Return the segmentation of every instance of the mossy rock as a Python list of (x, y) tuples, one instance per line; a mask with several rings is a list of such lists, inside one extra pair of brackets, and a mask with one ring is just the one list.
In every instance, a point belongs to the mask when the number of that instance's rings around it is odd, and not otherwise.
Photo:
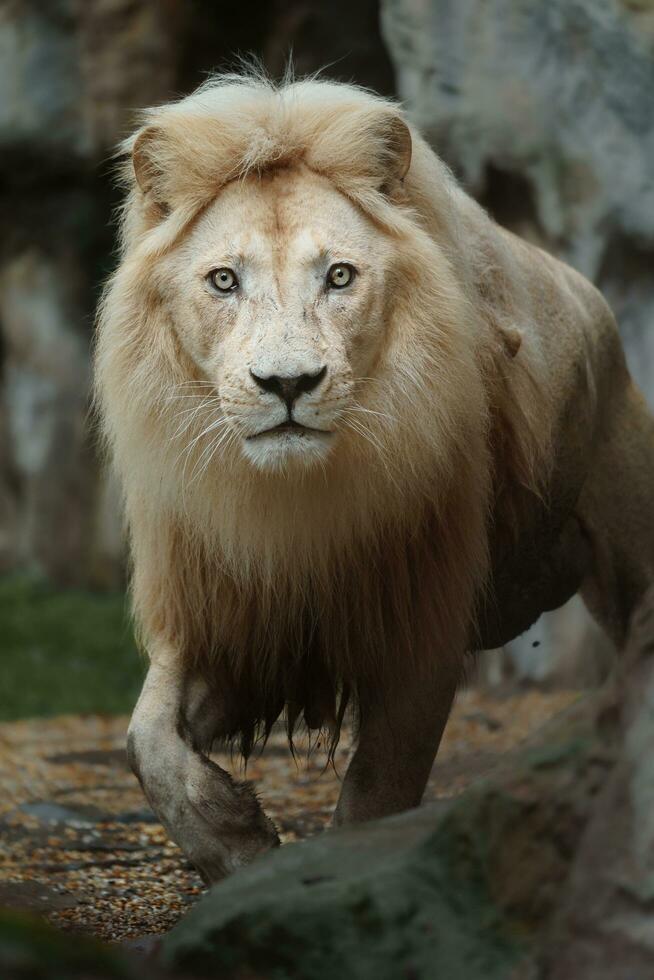
[[(164, 964), (194, 976), (240, 977), (253, 975), (275, 980), (325, 980), (372, 977), (376, 980), (441, 977), (450, 980), (501, 980), (526, 953), (525, 940), (495, 905), (487, 878), (487, 837), (478, 837), (475, 830), (487, 802), (484, 792), (466, 797), (465, 809), (433, 806), (371, 824), (324, 835), (270, 854), (212, 889), (163, 942)], [(512, 808), (508, 799), (495, 804)]]

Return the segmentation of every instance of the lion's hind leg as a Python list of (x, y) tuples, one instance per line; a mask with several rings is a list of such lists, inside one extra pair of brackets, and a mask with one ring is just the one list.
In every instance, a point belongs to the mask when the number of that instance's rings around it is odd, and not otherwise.
[(619, 647), (624, 643), (631, 616), (648, 587), (654, 582), (654, 420), (639, 390), (631, 382), (621, 396), (608, 407), (604, 433), (598, 440), (595, 460), (581, 494), (577, 511), (592, 546), (592, 571), (582, 584), (581, 593), (589, 609)]

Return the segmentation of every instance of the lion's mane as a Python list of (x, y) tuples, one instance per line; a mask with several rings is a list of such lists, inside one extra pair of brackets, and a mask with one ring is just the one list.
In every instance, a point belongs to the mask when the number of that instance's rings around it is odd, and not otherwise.
[[(310, 727), (328, 726), (335, 742), (348, 699), (364, 712), (383, 673), (400, 686), (405, 671), (455, 670), (471, 640), (476, 603), (488, 585), (490, 516), (503, 498), (510, 518), (512, 485), (537, 489), (545, 467), (548, 446), (525, 340), (519, 359), (509, 291), (500, 287), (510, 265), (490, 221), (462, 192), (446, 168), (414, 131), (412, 165), (401, 187), (385, 186), (394, 129), (403, 117), (398, 106), (354, 87), (313, 80), (274, 85), (260, 77), (214, 78), (191, 97), (147, 112), (142, 129), (125, 144), (129, 155), (147, 152), (147, 187), (137, 185), (130, 159), (123, 172), (128, 192), (123, 214), (121, 258), (101, 305), (96, 356), (97, 394), (106, 440), (123, 485), (132, 552), (134, 610), (145, 644), (167, 644), (230, 697), (223, 735), (239, 737), (244, 753), (286, 708), (290, 734), (301, 715)], [(388, 314), (384, 350), (371, 381), (362, 382), (360, 400), (370, 410), (364, 431), (345, 435), (324, 468), (298, 476), (260, 473), (229, 449), (206, 471), (191, 472), (204, 447), (199, 421), (189, 434), (198, 438), (190, 453), (180, 444), (176, 387), (196, 377), (156, 290), (157, 265), (227, 182), (300, 163), (327, 177), (393, 240), (402, 272)]]

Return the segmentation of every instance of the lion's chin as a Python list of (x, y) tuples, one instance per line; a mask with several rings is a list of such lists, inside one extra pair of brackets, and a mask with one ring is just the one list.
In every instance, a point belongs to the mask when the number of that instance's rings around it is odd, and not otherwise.
[(292, 469), (307, 469), (322, 464), (331, 450), (335, 436), (332, 432), (304, 429), (286, 429), (278, 428), (261, 433), (255, 437), (243, 439), (242, 450), (245, 457), (256, 468), (263, 471), (288, 471)]

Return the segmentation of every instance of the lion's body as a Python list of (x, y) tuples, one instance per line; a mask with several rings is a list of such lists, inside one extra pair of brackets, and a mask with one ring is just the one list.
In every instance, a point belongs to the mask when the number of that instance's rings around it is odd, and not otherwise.
[[(354, 759), (348, 785), (368, 785), (369, 803), (342, 803), (341, 819), (358, 819), (417, 803), (467, 649), (506, 641), (580, 588), (615, 639), (622, 638), (631, 607), (652, 576), (654, 560), (654, 438), (652, 421), (629, 379), (612, 316), (596, 290), (575, 272), (498, 228), (464, 193), (417, 133), (409, 140), (397, 108), (351, 87), (308, 82), (277, 90), (264, 83), (231, 81), (212, 85), (177, 105), (155, 110), (133, 147), (136, 174), (126, 212), (122, 263), (104, 299), (97, 356), (98, 391), (108, 439), (124, 485), (132, 546), (136, 613), (155, 668), (169, 679), (148, 684), (132, 728), (136, 734), (162, 722), (162, 685), (179, 685), (173, 757), (220, 737), (239, 736), (246, 752), (258, 727), (267, 729), (286, 706), (290, 730), (301, 713), (309, 725), (337, 728), (348, 697), (361, 710), (361, 754), (373, 765), (380, 703), (414, 743), (421, 725), (413, 686), (443, 691), (433, 727), (424, 706), (426, 748), (411, 790), (383, 791)], [(289, 361), (297, 372), (329, 365), (325, 386), (293, 403), (327, 435), (269, 437), (260, 420), (281, 406), (252, 383), (266, 356), (266, 392)], [(216, 299), (187, 274), (222, 238), (259, 277), (243, 272), (243, 301)], [(349, 294), (315, 294), (308, 272), (341, 235), (339, 259), (358, 254), (361, 273)], [(158, 803), (164, 819), (211, 878), (231, 866), (224, 854), (212, 864), (198, 829), (180, 829), (185, 811)], [(219, 403), (214, 429), (170, 392), (206, 394), (209, 387)], [(193, 732), (179, 742), (181, 716)], [(252, 853), (238, 840), (239, 860)], [(141, 773), (143, 752), (132, 751)]]
[(523, 303), (514, 311), (523, 332), (533, 331), (539, 338), (539, 358), (532, 370), (549, 403), (550, 455), (547, 478), (540, 501), (527, 495), (516, 538), (507, 533), (501, 502), (496, 501), (492, 546), (492, 603), (482, 621), (481, 647), (499, 646), (523, 632), (544, 611), (556, 608), (581, 589), (585, 599), (617, 645), (624, 639), (630, 614), (654, 574), (654, 536), (651, 529), (654, 503), (654, 424), (646, 404), (628, 374), (615, 321), (603, 298), (587, 280), (560, 262), (500, 230), (493, 229), (509, 246), (514, 295), (522, 291)]

